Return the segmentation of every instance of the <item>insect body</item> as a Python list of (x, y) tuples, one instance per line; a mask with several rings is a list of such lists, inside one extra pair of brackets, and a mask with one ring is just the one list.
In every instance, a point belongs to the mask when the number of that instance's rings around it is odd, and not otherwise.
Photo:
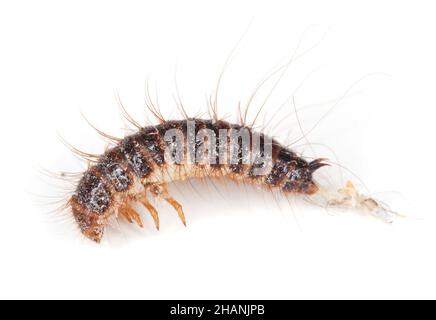
[(110, 218), (123, 216), (131, 222), (135, 222), (142, 227), (140, 215), (132, 208), (132, 203), (139, 202), (146, 208), (153, 218), (155, 225), (159, 230), (159, 217), (156, 210), (149, 201), (150, 197), (156, 197), (164, 200), (174, 207), (183, 223), (187, 224), (182, 207), (168, 192), (167, 184), (173, 181), (192, 178), (215, 177), (226, 177), (230, 179), (280, 190), (284, 193), (297, 193), (311, 195), (319, 191), (319, 186), (313, 181), (312, 174), (318, 169), (326, 165), (323, 159), (307, 161), (276, 141), (247, 127), (220, 120), (187, 119), (178, 121), (167, 121), (159, 125), (140, 128), (137, 133), (127, 136), (94, 161), (93, 165), (86, 171), (80, 181), (74, 194), (69, 201), (75, 219), (84, 235), (97, 242), (101, 241)]

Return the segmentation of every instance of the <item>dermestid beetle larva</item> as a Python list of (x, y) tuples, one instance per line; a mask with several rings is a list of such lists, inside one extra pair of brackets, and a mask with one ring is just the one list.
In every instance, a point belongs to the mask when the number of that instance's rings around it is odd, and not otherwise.
[[(182, 222), (186, 225), (182, 205), (169, 194), (167, 184), (177, 180), (211, 177), (224, 177), (246, 183), (259, 185), (269, 189), (278, 189), (284, 194), (299, 193), (309, 195), (320, 193), (325, 197), (330, 205), (339, 205), (360, 208), (389, 220), (390, 212), (374, 199), (360, 195), (350, 182), (337, 192), (327, 192), (321, 189), (313, 178), (311, 174), (328, 163), (324, 159), (306, 160), (276, 141), (241, 124), (234, 124), (221, 120), (186, 119), (177, 121), (164, 121), (158, 125), (139, 128), (137, 132), (118, 141), (116, 146), (108, 150), (101, 156), (88, 157), (93, 163), (83, 175), (74, 194), (68, 203), (83, 235), (97, 242), (101, 241), (109, 218), (123, 216), (129, 221), (142, 226), (140, 215), (130, 206), (134, 202), (139, 202), (146, 208), (153, 218), (156, 228), (159, 228), (159, 214), (149, 201), (149, 197), (157, 197), (166, 201), (173, 206)], [(246, 144), (246, 137), (252, 137)], [(216, 144), (210, 143), (215, 138)], [(192, 136), (192, 143), (188, 142)]]
[[(151, 196), (164, 200), (173, 206), (182, 222), (186, 225), (186, 220), (181, 204), (170, 195), (167, 185), (175, 181), (196, 178), (227, 178), (231, 180), (263, 187), (267, 190), (278, 190), (284, 195), (301, 194), (309, 196), (318, 195), (326, 201), (326, 205), (361, 209), (390, 223), (395, 213), (373, 198), (360, 194), (350, 181), (345, 186), (336, 191), (327, 189), (314, 180), (312, 173), (330, 163), (325, 159), (306, 159), (267, 135), (254, 129), (253, 125), (256, 119), (249, 125), (245, 121), (250, 100), (244, 113), (239, 109), (239, 123), (230, 123), (218, 117), (217, 106), (218, 87), (222, 76), (222, 72), (218, 80), (214, 98), (210, 102), (211, 110), (209, 119), (194, 118), (188, 116), (181, 102), (178, 105), (184, 117), (182, 120), (168, 120), (163, 117), (158, 107), (154, 105), (148, 94), (147, 107), (160, 123), (156, 125), (143, 126), (134, 121), (121, 105), (124, 117), (136, 127), (136, 132), (123, 138), (115, 138), (96, 129), (99, 133), (112, 142), (114, 146), (101, 155), (88, 154), (72, 148), (79, 155), (89, 161), (89, 168), (81, 176), (73, 195), (69, 199), (65, 207), (71, 211), (82, 233), (91, 240), (100, 242), (111, 219), (122, 217), (143, 227), (140, 215), (133, 207), (133, 203), (140, 203), (151, 215), (158, 230), (159, 218), (158, 213), (149, 200)], [(285, 72), (290, 63), (296, 59), (293, 55), (289, 63), (279, 68), (260, 83), (251, 97), (275, 73), (281, 69)]]

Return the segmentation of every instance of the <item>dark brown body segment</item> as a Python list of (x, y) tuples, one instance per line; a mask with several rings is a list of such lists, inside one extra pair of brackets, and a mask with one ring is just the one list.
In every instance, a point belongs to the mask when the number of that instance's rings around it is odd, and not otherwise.
[[(149, 187), (147, 178), (151, 180), (156, 170), (166, 170), (170, 164), (165, 163), (164, 149), (172, 143), (164, 140), (165, 132), (169, 129), (180, 129), (186, 140), (187, 132), (187, 123), (185, 119), (180, 121), (168, 121), (160, 125), (145, 127), (133, 135), (127, 136), (114, 147), (101, 156), (97, 163), (85, 172), (70, 202), (74, 216), (82, 232), (88, 237), (96, 241), (100, 241), (108, 217), (118, 210), (121, 205), (115, 202), (116, 195), (129, 195), (125, 201), (135, 198), (129, 194), (136, 180)], [(309, 162), (300, 157), (291, 150), (272, 139), (272, 154), (271, 165), (265, 174), (259, 175), (254, 174), (254, 169), (267, 169), (265, 163), (259, 160), (263, 155), (265, 136), (261, 133), (254, 133), (251, 129), (223, 121), (217, 121), (197, 119), (189, 119), (195, 122), (195, 136), (202, 129), (210, 129), (218, 138), (220, 129), (235, 130), (248, 129), (250, 133), (260, 135), (261, 147), (259, 155), (251, 154), (253, 161), (248, 165), (242, 161), (242, 143), (239, 139), (236, 146), (231, 146), (227, 137), (227, 151), (236, 147), (238, 159), (236, 164), (221, 164), (217, 156), (215, 163), (208, 166), (222, 175), (230, 178), (263, 185), (270, 188), (277, 188), (286, 193), (293, 193), (314, 194), (318, 189), (312, 178), (312, 172), (325, 165), (320, 159)], [(203, 142), (196, 140), (193, 150), (185, 149), (185, 155), (189, 152), (196, 153)], [(176, 201), (167, 195), (165, 199), (176, 207), (180, 205)], [(216, 153), (220, 153), (221, 143), (217, 138)], [(155, 210), (144, 199), (143, 201), (149, 210)], [(160, 182), (153, 181), (154, 189), (158, 186)], [(205, 165), (195, 163), (200, 169)], [(194, 178), (196, 173), (191, 173)], [(162, 186), (168, 182), (162, 182)]]

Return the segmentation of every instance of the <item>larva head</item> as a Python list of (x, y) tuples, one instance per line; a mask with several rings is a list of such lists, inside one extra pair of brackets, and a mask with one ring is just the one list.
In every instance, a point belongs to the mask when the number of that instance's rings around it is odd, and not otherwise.
[(83, 235), (92, 240), (98, 243), (100, 242), (103, 236), (104, 232), (104, 225), (102, 219), (97, 215), (92, 213), (82, 212), (80, 211), (80, 207), (75, 209), (74, 205), (72, 210), (74, 217)]
[(100, 242), (104, 232), (104, 228), (107, 215), (112, 203), (112, 197), (109, 189), (101, 178), (90, 170), (84, 175), (79, 184), (75, 193), (70, 201), (74, 217), (79, 226), (81, 231), (85, 236), (94, 241)]

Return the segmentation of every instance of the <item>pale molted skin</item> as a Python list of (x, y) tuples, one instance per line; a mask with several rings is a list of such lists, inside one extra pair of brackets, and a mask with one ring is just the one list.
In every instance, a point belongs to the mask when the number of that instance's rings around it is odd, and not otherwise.
[[(322, 158), (309, 162), (300, 157), (292, 151), (272, 139), (272, 154), (271, 161), (266, 164), (260, 164), (255, 161), (250, 164), (244, 164), (241, 158), (234, 164), (217, 163), (206, 165), (195, 162), (176, 164), (166, 162), (165, 153), (168, 144), (164, 139), (165, 132), (169, 129), (178, 129), (186, 135), (186, 120), (179, 121), (168, 121), (160, 125), (145, 127), (134, 134), (126, 137), (100, 157), (84, 174), (78, 185), (75, 193), (69, 201), (73, 215), (82, 233), (91, 240), (100, 242), (104, 234), (104, 230), (110, 218), (123, 216), (131, 222), (135, 221), (138, 225), (143, 226), (139, 214), (130, 207), (133, 202), (139, 202), (149, 211), (153, 218), (157, 228), (159, 228), (159, 219), (156, 211), (147, 200), (148, 195), (161, 198), (170, 203), (176, 210), (184, 224), (185, 219), (181, 205), (169, 195), (166, 186), (173, 181), (192, 178), (213, 177), (224, 177), (270, 188), (276, 188), (285, 193), (298, 193), (310, 195), (318, 192), (318, 187), (312, 178), (313, 172), (325, 165)], [(196, 119), (188, 119), (195, 122), (196, 131), (205, 128), (216, 132), (220, 129), (236, 130), (245, 129), (251, 129), (223, 121), (219, 121)], [(253, 173), (256, 166), (264, 168), (266, 174), (258, 175)], [(250, 150), (252, 159), (258, 156)], [(200, 143), (194, 147), (200, 148)], [(188, 158), (188, 149), (185, 154)]]

